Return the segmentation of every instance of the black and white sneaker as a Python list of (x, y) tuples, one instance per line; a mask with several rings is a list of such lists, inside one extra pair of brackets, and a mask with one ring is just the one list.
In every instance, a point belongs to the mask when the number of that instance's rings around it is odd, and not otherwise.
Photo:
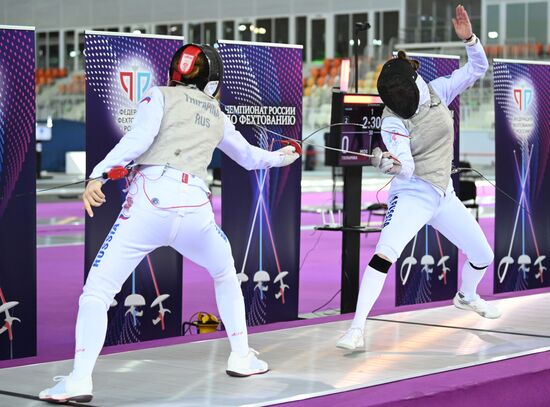
[(460, 309), (473, 311), (485, 318), (492, 319), (498, 319), (501, 315), (501, 313), (496, 306), (484, 300), (478, 295), (471, 301), (466, 301), (463, 294), (461, 292), (457, 292), (457, 293), (453, 299), (454, 306)]

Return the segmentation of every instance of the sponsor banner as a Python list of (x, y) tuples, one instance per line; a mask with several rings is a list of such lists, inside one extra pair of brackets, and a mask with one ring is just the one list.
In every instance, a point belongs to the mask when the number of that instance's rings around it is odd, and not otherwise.
[(0, 31), (0, 240), (0, 353), (0, 360), (27, 357), (36, 355), (37, 330), (36, 299), (36, 200), (35, 97), (35, 28), (1, 26)]
[[(222, 227), (230, 240), (237, 270), (246, 303), (248, 325), (255, 325), (296, 319), (298, 314), (300, 215), (301, 195), (301, 162), (297, 161), (291, 166), (266, 170), (247, 171), (224, 155), (222, 159)], [(222, 108), (236, 127), (251, 144), (267, 150), (275, 150), (284, 146), (284, 136), (297, 140), (301, 140), (302, 118), (302, 47), (273, 44), (261, 44), (246, 42), (220, 41), (219, 50), (224, 63), (224, 78), (221, 89)]]
[[(425, 225), (405, 248), (401, 256), (396, 263), (396, 306), (430, 302), (450, 299), (456, 294), (457, 286), (458, 249), (440, 233), (430, 226)], [(459, 68), (459, 57), (409, 53), (410, 57), (420, 62), (420, 68), (418, 72), (427, 83), (439, 77), (449, 75), (455, 70)], [(455, 139), (454, 154), (454, 162), (458, 167), (459, 157), (459, 138), (460, 106), (459, 97), (456, 97), (448, 107), (453, 115)], [(453, 183), (456, 191), (458, 191), (458, 177), (454, 176)]]
[(550, 198), (550, 171), (548, 167), (550, 154), (550, 108), (546, 100), (550, 90), (550, 64), (508, 60), (494, 60), (494, 77), (496, 164), (496, 185), (518, 202), (516, 202), (496, 190), (495, 215), (495, 246), (494, 293), (525, 290), (550, 286), (550, 277), (547, 272), (548, 262), (547, 256), (550, 251), (550, 214), (547, 203)]
[[(183, 43), (182, 38), (93, 32), (85, 32), (86, 64), (86, 157), (87, 175), (94, 167), (132, 127), (132, 120), (140, 102), (147, 103), (147, 91), (153, 86), (166, 85), (169, 67), (173, 54)], [(109, 325), (105, 345), (113, 345), (181, 335), (182, 285), (182, 258), (177, 252), (169, 248), (160, 248), (148, 255), (134, 270), (113, 303), (109, 312)], [(108, 181), (103, 189), (108, 201), (101, 207), (94, 209), (94, 219), (86, 218), (85, 243), (85, 268), (87, 272), (102, 256), (102, 252), (108, 249), (109, 237), (116, 232), (118, 225), (126, 220), (124, 214), (118, 216), (125, 199), (126, 179), (118, 181)]]

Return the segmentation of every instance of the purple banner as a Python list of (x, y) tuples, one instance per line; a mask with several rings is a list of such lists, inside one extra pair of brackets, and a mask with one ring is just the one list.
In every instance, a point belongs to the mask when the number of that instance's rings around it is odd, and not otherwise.
[[(85, 33), (87, 95), (86, 93), (86, 170), (88, 175), (130, 128), (138, 104), (151, 86), (166, 85), (169, 66), (173, 54), (183, 43), (181, 38), (156, 37), (141, 35), (126, 35), (103, 33)], [(160, 248), (151, 253), (138, 265), (117, 296), (109, 312), (109, 325), (105, 345), (113, 345), (181, 335), (182, 311), (182, 258), (177, 252), (169, 248)], [(101, 207), (94, 209), (94, 219), (86, 218), (85, 243), (85, 268), (89, 269), (95, 257), (117, 218), (125, 198), (126, 180), (107, 182), (103, 189), (108, 201)]]
[[(290, 166), (262, 171), (247, 171), (224, 155), (222, 159), (222, 225), (231, 242), (233, 254), (247, 309), (247, 324), (254, 325), (296, 319), (298, 313), (300, 216), (301, 194), (301, 161), (296, 162)], [(237, 128), (250, 143), (265, 149), (275, 150), (283, 147), (281, 135), (300, 141), (302, 126), (302, 47), (220, 41), (219, 51), (224, 62), (224, 78), (221, 90), (222, 106)]]
[[(451, 299), (456, 294), (457, 286), (458, 249), (440, 233), (430, 226), (424, 226), (405, 248), (401, 256), (396, 263), (396, 306), (430, 302)], [(420, 62), (420, 68), (418, 72), (427, 83), (439, 77), (449, 75), (455, 70), (459, 68), (459, 58), (451, 56), (446, 57), (409, 53), (410, 57)], [(448, 107), (453, 114), (455, 135), (454, 154), (454, 162), (458, 167), (459, 157), (459, 124), (460, 118), (459, 97), (456, 97)], [(458, 177), (454, 176), (453, 181), (454, 187), (458, 192)]]
[(495, 254), (494, 289), (495, 293), (524, 290), (550, 286), (550, 276), (546, 273), (548, 260), (545, 258), (550, 251), (550, 213), (548, 207), (550, 196), (550, 171), (548, 167), (550, 148), (550, 108), (546, 100), (550, 92), (550, 63), (531, 63), (527, 61), (512, 61), (494, 60), (495, 126), (496, 140), (496, 185), (518, 202), (516, 202), (496, 190), (495, 215)]
[(0, 320), (0, 360), (27, 357), (36, 355), (37, 319), (36, 314), (36, 191), (35, 108), (35, 29), (12, 29), (4, 27), (0, 29), (0, 231)]

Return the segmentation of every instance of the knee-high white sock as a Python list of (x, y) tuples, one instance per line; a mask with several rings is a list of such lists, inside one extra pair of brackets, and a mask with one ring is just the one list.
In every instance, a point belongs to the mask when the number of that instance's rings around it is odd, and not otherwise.
[(93, 369), (104, 343), (107, 329), (107, 310), (103, 301), (93, 297), (84, 297), (80, 302), (75, 333), (76, 339), (76, 343), (74, 365), (72, 374), (76, 379), (91, 376)]
[(364, 330), (366, 319), (374, 304), (374, 303), (379, 296), (382, 290), (387, 274), (388, 273), (383, 273), (369, 266), (365, 270), (362, 280), (359, 293), (356, 311), (351, 328), (358, 328)]
[(476, 296), (476, 291), (479, 284), (487, 268), (479, 269), (474, 269), (468, 260), (464, 264), (462, 271), (462, 281), (460, 291), (463, 294), (466, 301), (472, 301)]
[(226, 330), (232, 351), (242, 356), (247, 355), (249, 351), (244, 300), (240, 286), (234, 268), (231, 272), (222, 274), (222, 277), (215, 279), (215, 294), (219, 313)]

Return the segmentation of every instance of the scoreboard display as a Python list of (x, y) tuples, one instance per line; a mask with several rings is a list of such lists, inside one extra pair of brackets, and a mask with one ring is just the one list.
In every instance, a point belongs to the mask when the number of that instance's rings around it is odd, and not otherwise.
[(373, 149), (377, 146), (383, 147), (380, 134), (382, 115), (384, 105), (378, 95), (360, 94), (349, 94), (335, 90), (332, 95), (331, 130), (326, 141), (328, 147), (341, 149), (350, 153), (346, 153), (327, 149), (325, 154), (325, 164), (331, 166), (362, 166), (371, 165), (371, 158), (352, 153), (372, 154)]

